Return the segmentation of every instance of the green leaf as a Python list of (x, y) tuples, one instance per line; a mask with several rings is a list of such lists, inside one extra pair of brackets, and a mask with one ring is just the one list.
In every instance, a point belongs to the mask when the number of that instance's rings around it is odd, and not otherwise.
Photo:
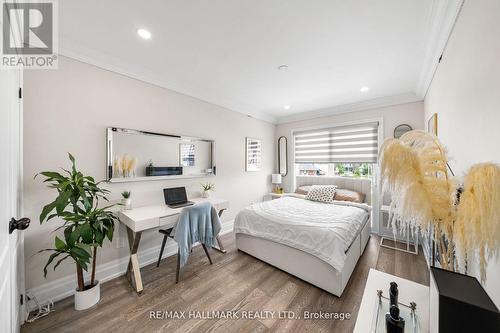
[(70, 191), (64, 191), (63, 193), (62, 191), (55, 201), (56, 205), (56, 212), (59, 214), (63, 212), (66, 207), (70, 204), (70, 200), (69, 200), (72, 194), (72, 192)]
[(75, 159), (73, 155), (72, 154), (68, 152), (69, 159), (70, 159), (73, 164), (75, 163)]
[(66, 256), (59, 260), (57, 262), (54, 266), (53, 268), (54, 272), (55, 270), (60, 264), (60, 263), (69, 257), (70, 257), (70, 255), (66, 255)]
[(61, 252), (56, 252), (52, 254), (51, 254), (46, 264), (43, 269), (44, 273), (44, 278), (46, 278), (47, 272), (47, 268), (52, 262), (55, 258), (61, 254)]
[(46, 171), (38, 173), (48, 178), (63, 179), (65, 179), (65, 177), (59, 173), (57, 172), (47, 171)]
[(60, 251), (65, 249), (66, 247), (66, 246), (65, 242), (60, 239), (60, 238), (56, 236), (55, 239), (55, 243), (56, 249)]
[(70, 231), (69, 237), (67, 237), (67, 243), (72, 247), (73, 247), (80, 237), (80, 230), (78, 227), (73, 230), (72, 231), (72, 227), (67, 229), (71, 230)]
[(76, 246), (69, 251), (73, 254), (79, 258), (86, 259), (90, 258), (91, 256), (91, 254), (84, 249), (80, 247)]
[(104, 234), (99, 230), (95, 230), (94, 235), (95, 233), (95, 239), (96, 243), (100, 246), (102, 246), (104, 238)]
[(88, 243), (92, 242), (92, 231), (90, 226), (89, 223), (86, 223), (79, 226), (79, 231), (84, 243)]
[(50, 203), (43, 207), (42, 211), (39, 218), (40, 222), (41, 225), (43, 221), (44, 221), (46, 217), (56, 206), (56, 201), (54, 201)]
[(114, 229), (114, 225), (113, 227), (109, 227), (106, 232), (107, 237), (111, 242), (113, 238)]

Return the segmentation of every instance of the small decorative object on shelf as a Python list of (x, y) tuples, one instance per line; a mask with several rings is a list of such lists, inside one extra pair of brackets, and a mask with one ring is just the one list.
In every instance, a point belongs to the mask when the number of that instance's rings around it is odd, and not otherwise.
[(399, 316), (398, 297), (399, 292), (398, 289), (398, 284), (395, 282), (391, 282), (391, 286), (389, 289), (389, 306), (390, 304), (389, 312), (385, 316), (385, 325), (388, 333), (403, 333), (405, 329), (405, 320)]
[(215, 184), (209, 183), (208, 182), (204, 184), (202, 183), (201, 185), (203, 189), (202, 196), (204, 198), (208, 198), (210, 195), (210, 191), (215, 191)]
[(116, 177), (124, 177), (122, 178), (134, 177), (137, 164), (138, 164), (138, 159), (125, 154), (124, 156), (117, 156), (115, 157), (114, 166), (114, 172)]
[(389, 298), (385, 297), (382, 290), (377, 290), (377, 301), (375, 305), (376, 307), (372, 324), (372, 328), (370, 332), (375, 333), (405, 333), (405, 325), (408, 332), (419, 333), (420, 329), (419, 317), (416, 312), (416, 303), (411, 301), (409, 305), (398, 302), (398, 291), (396, 282), (391, 282), (391, 286), (389, 290)]
[(272, 184), (276, 185), (275, 186), (274, 192), (278, 194), (284, 193), (281, 187), (279, 186), (282, 182), (282, 175), (280, 174), (272, 174)]
[(132, 208), (131, 201), (131, 197), (130, 199), (131, 193), (130, 191), (124, 191), (121, 193), (122, 197), (122, 203), (121, 201), (124, 210), (129, 210)]

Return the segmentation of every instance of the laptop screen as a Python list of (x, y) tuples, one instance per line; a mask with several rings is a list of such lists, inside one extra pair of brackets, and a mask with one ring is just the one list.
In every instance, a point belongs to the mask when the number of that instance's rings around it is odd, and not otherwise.
[(166, 188), (163, 190), (164, 192), (165, 203), (168, 205), (183, 203), (187, 202), (187, 196), (186, 192), (185, 187), (177, 187), (175, 188)]

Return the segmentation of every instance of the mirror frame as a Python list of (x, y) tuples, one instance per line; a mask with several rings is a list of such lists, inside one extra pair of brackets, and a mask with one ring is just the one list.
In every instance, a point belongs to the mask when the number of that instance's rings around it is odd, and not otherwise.
[[(283, 177), (287, 176), (288, 172), (288, 141), (286, 136), (282, 136), (278, 138), (278, 173), (282, 175)], [(285, 162), (284, 160), (285, 168), (286, 172), (284, 173), (285, 174), (281, 173), (281, 149), (280, 141), (283, 140), (284, 138), (285, 148)]]
[[(393, 135), (394, 138), (398, 139), (405, 133), (413, 130), (412, 126), (407, 124), (400, 124), (394, 128)], [(408, 130), (404, 132), (401, 136), (397, 137), (396, 134), (396, 132), (401, 128), (407, 128)]]
[[(132, 182), (154, 180), (176, 179), (183, 178), (191, 178), (208, 177), (216, 175), (215, 154), (215, 140), (207, 139), (196, 137), (162, 133), (115, 127), (106, 127), (106, 149), (107, 155), (106, 160), (106, 181), (111, 183)], [(126, 178), (113, 178), (113, 133), (118, 132), (124, 133), (166, 137), (175, 138), (179, 139), (179, 143), (197, 141), (202, 141), (211, 143), (210, 163), (212, 171), (211, 173), (196, 175), (183, 175), (161, 176), (134, 177)]]

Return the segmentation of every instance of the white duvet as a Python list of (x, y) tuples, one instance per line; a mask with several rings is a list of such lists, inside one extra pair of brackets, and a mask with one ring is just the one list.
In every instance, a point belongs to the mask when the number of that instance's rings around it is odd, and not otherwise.
[(329, 264), (339, 271), (343, 268), (346, 257), (345, 253), (355, 238), (369, 215), (370, 205), (337, 201), (333, 204), (316, 202), (295, 197), (283, 197), (279, 199), (254, 204), (241, 211), (236, 217), (234, 225), (234, 232), (262, 238), (293, 247), (315, 256)]

